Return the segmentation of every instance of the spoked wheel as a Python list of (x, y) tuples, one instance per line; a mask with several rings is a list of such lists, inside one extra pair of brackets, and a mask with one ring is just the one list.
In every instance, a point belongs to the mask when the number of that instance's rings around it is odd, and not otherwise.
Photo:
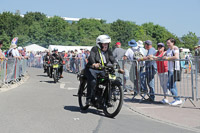
[(47, 76), (50, 76), (50, 70), (48, 66), (46, 72), (47, 70)]
[(53, 77), (54, 79), (54, 83), (58, 82), (57, 81), (57, 70), (55, 68)]
[(89, 107), (89, 105), (86, 105), (87, 97), (87, 81), (83, 81), (80, 85), (79, 88), (80, 86), (78, 94), (78, 99), (79, 105), (81, 110), (87, 110)]
[(117, 85), (113, 87), (112, 87), (110, 96), (111, 96), (110, 100), (111, 106), (109, 106), (105, 105), (103, 110), (105, 115), (108, 117), (113, 118), (119, 113), (122, 107), (123, 103), (123, 96), (124, 98), (123, 90), (121, 86), (117, 86)]

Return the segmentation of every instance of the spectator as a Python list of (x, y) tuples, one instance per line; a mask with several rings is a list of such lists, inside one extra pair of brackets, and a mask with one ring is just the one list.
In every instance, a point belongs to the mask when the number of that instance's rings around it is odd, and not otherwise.
[[(183, 48), (180, 48), (180, 59), (187, 59), (185, 58), (186, 56), (184, 52), (183, 53)], [(181, 66), (184, 70), (186, 68), (185, 65), (186, 65), (185, 62), (187, 61), (181, 61)]]
[(22, 52), (23, 48), (21, 47), (16, 48), (18, 49), (19, 55), (22, 59)]
[[(141, 87), (143, 92), (147, 92), (148, 91), (147, 88), (147, 84), (150, 90), (150, 97), (146, 100), (152, 102), (155, 100), (154, 89), (154, 77), (156, 73), (157, 69), (157, 66), (155, 61), (145, 61), (145, 72), (141, 73)], [(146, 57), (138, 59), (138, 61), (142, 61), (151, 59), (152, 56), (155, 55), (156, 51), (154, 47), (152, 46), (152, 42), (149, 40), (148, 40), (144, 42), (145, 44), (145, 48), (148, 50), (147, 55)]]
[(81, 63), (82, 69), (84, 69), (86, 64), (86, 55), (83, 49), (80, 49), (82, 54), (81, 57)]
[[(179, 97), (177, 97), (178, 95), (178, 93), (176, 85), (176, 81), (174, 79), (174, 70), (180, 70), (180, 65), (179, 61), (168, 61), (168, 79), (169, 89), (174, 97), (174, 101), (169, 104), (172, 105), (177, 105), (182, 104), (182, 99), (181, 101)], [(164, 57), (162, 58), (164, 59), (171, 60), (180, 59), (179, 54), (179, 50), (177, 46), (175, 46), (176, 40), (173, 38), (169, 38), (167, 41), (168, 48), (169, 48), (166, 53)]]
[(199, 55), (198, 46), (196, 46), (194, 47), (195, 53), (194, 55), (197, 56)]
[(67, 60), (66, 58), (67, 62), (67, 71), (70, 71), (70, 61), (71, 55), (71, 51), (69, 49), (67, 56)]
[(195, 51), (195, 56), (199, 56), (195, 58), (197, 58), (197, 70), (200, 74), (200, 44), (199, 44)]
[(79, 55), (77, 49), (75, 49), (75, 54), (74, 52), (75, 58), (75, 67), (76, 65), (75, 73), (78, 73), (79, 72), (79, 68), (80, 64)]
[[(167, 98), (166, 96), (168, 92), (167, 84), (168, 82), (168, 61), (156, 61), (157, 65), (158, 75), (160, 80), (160, 84), (163, 89), (164, 94), (164, 98), (161, 102), (164, 104), (168, 104), (169, 103)], [(154, 59), (157, 59), (162, 58), (164, 56), (165, 52), (165, 47), (164, 43), (158, 43), (157, 46), (158, 50), (155, 56), (158, 57)]]
[[(124, 59), (125, 60), (129, 59), (129, 60), (133, 61), (132, 64), (130, 72), (130, 75), (129, 73), (131, 81), (134, 83), (134, 87), (135, 93), (134, 95), (137, 95), (138, 91), (137, 90), (139, 81), (138, 80), (139, 78), (137, 76), (137, 65), (136, 63), (137, 59), (144, 56), (143, 50), (142, 50), (143, 48), (138, 47), (138, 45), (135, 40), (132, 40), (128, 42), (128, 45), (132, 48), (130, 48), (125, 52)], [(143, 69), (142, 70), (143, 66), (141, 64), (140, 66), (140, 73)]]
[(113, 52), (113, 57), (114, 57), (116, 61), (121, 60), (125, 54), (126, 51), (125, 50), (121, 48), (121, 43), (119, 42), (118, 41), (115, 45), (116, 47)]
[(19, 52), (17, 48), (17, 45), (16, 44), (12, 44), (10, 47), (9, 51), (8, 52), (8, 57), (12, 58), (12, 57), (16, 58), (21, 59)]
[(31, 68), (33, 64), (34, 66), (34, 58), (35, 56), (31, 50), (30, 55), (30, 66)]
[(73, 50), (71, 51), (70, 64), (70, 72), (75, 73), (75, 65), (74, 67), (75, 63), (75, 54)]
[(3, 45), (3, 41), (0, 40), (0, 59), (2, 60), (7, 59), (5, 56), (5, 55), (2, 51), (1, 49)]
[(143, 41), (139, 40), (138, 41), (137, 43), (139, 47), (144, 48)]

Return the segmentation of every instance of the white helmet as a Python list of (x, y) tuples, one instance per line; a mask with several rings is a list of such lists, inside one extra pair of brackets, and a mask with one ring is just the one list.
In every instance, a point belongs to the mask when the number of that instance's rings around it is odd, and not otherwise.
[(101, 49), (102, 49), (102, 45), (100, 44), (105, 43), (111, 43), (111, 38), (107, 35), (99, 35), (96, 40), (96, 45)]

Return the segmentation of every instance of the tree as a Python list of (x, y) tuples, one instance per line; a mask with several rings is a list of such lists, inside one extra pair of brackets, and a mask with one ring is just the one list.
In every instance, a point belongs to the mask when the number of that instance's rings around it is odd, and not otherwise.
[(191, 51), (193, 49), (195, 45), (197, 45), (199, 40), (195, 33), (191, 32), (187, 33), (189, 34), (183, 35), (183, 37), (181, 38), (183, 42), (185, 48), (189, 48)]
[(2, 50), (8, 50), (10, 46), (11, 42), (11, 38), (3, 31), (1, 35), (0, 36), (0, 40), (4, 41), (3, 42), (3, 45)]
[(111, 27), (111, 33), (112, 31), (111, 37), (114, 39), (111, 39), (115, 41), (119, 41), (121, 42), (123, 47), (127, 47), (128, 40), (129, 42), (131, 39), (135, 39), (135, 36), (134, 31), (136, 30), (137, 26), (135, 23), (128, 21), (118, 20), (112, 23), (111, 24), (110, 29)]
[(51, 44), (58, 45), (68, 45), (72, 46), (81, 45), (85, 45), (94, 46), (96, 43), (96, 39), (99, 35), (104, 34), (108, 35), (112, 38), (111, 44), (111, 48), (118, 41), (122, 42), (122, 47), (128, 47), (127, 43), (132, 39), (145, 41), (150, 39), (155, 47), (158, 42), (164, 42), (165, 44), (167, 38), (174, 37), (177, 41), (177, 46), (182, 47), (186, 47), (191, 49), (197, 41), (197, 37), (194, 33), (190, 33), (182, 37), (182, 43), (177, 36), (170, 32), (164, 27), (151, 23), (145, 23), (141, 25), (138, 25), (133, 22), (129, 21), (124, 21), (119, 19), (112, 23), (108, 23), (104, 20), (88, 19), (81, 19), (77, 22), (70, 23), (66, 21), (63, 18), (56, 16), (48, 18), (45, 14), (38, 12), (27, 12), (23, 17), (18, 14), (14, 14), (10, 12), (4, 12), (0, 14), (0, 39), (4, 40), (4, 44), (3, 49), (8, 49), (10, 45), (11, 40), (15, 37), (19, 38), (18, 42), (18, 46), (25, 46), (32, 43), (36, 43), (45, 47)]

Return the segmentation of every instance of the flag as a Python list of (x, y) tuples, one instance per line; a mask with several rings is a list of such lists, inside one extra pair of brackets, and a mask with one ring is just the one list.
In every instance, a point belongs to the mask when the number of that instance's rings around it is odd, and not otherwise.
[(13, 39), (11, 43), (12, 44), (10, 45), (15, 44), (17, 45), (18, 37), (17, 37), (13, 38)]

